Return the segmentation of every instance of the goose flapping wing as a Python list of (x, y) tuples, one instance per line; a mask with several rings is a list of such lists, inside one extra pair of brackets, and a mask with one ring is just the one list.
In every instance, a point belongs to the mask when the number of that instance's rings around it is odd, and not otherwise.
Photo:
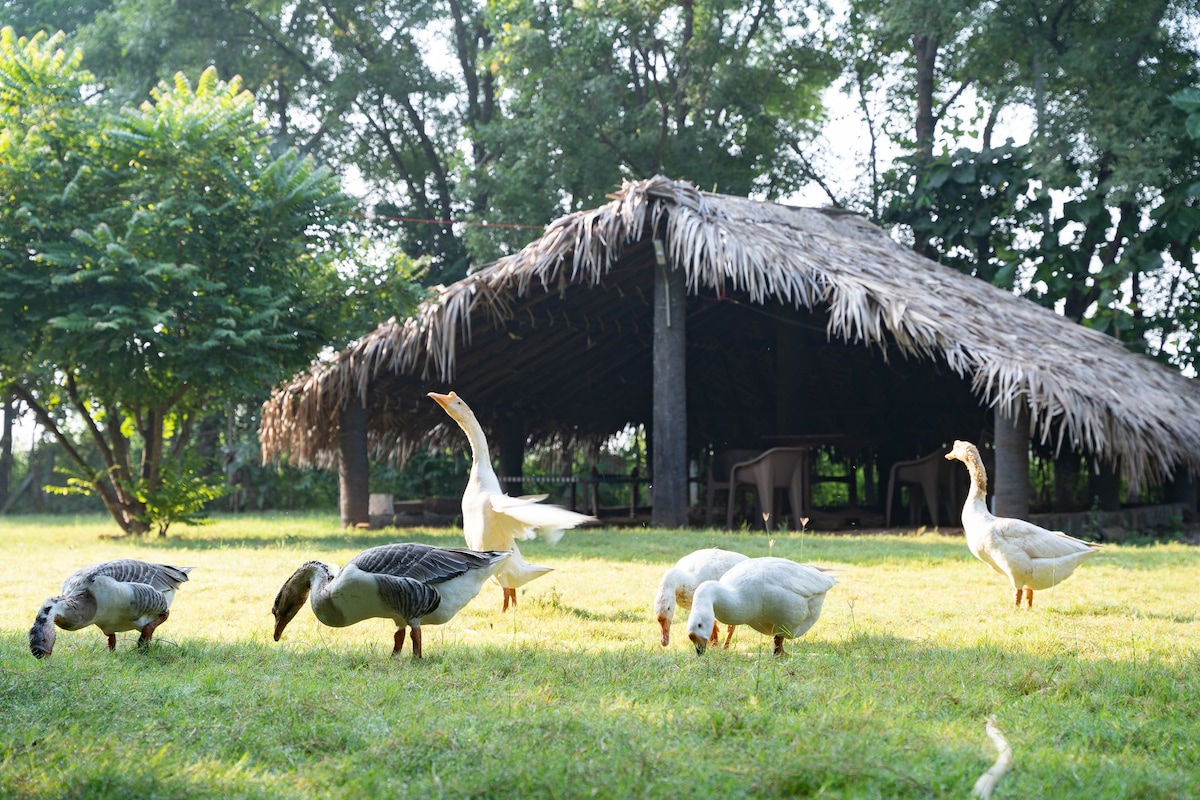
[(546, 495), (533, 495), (517, 497), (500, 494), (490, 496), (490, 511), (489, 530), (492, 534), (505, 536), (512, 540), (524, 540), (540, 537), (552, 544), (560, 540), (565, 530), (592, 520), (592, 517), (557, 506), (541, 503)]

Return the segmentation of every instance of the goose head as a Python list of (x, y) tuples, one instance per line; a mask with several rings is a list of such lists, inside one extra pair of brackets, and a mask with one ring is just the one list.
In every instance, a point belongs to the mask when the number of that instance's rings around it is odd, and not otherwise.
[(475, 415), (466, 403), (453, 390), (447, 394), (440, 394), (432, 391), (426, 395), (436, 402), (461, 426), (465, 427), (468, 421), (475, 422)]
[(669, 645), (671, 625), (676, 607), (674, 592), (660, 588), (654, 600), (654, 609), (661, 633), (661, 644), (665, 647)]
[(969, 464), (971, 459), (978, 461), (978, 451), (976, 447), (969, 442), (961, 440), (955, 440), (951, 451), (944, 456), (948, 460), (958, 460)]
[(56, 640), (55, 607), (60, 598), (51, 598), (45, 602), (35, 618), (35, 622), (29, 633), (29, 644), (31, 652), (36, 658), (50, 657)]
[(715, 616), (710, 606), (703, 608), (694, 605), (688, 620), (688, 637), (695, 647), (697, 655), (703, 655), (707, 648), (714, 629), (715, 621)]
[(313, 560), (303, 565), (283, 584), (274, 601), (272, 611), (275, 619), (274, 640), (279, 641), (285, 628), (296, 615), (304, 604), (316, 582), (320, 581), (322, 586), (333, 578), (333, 571), (328, 565)]

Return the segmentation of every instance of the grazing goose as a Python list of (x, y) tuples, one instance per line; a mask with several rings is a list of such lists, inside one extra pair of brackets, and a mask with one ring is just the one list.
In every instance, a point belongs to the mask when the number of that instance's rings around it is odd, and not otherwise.
[(421, 625), (446, 623), (477, 594), (488, 577), (492, 576), (511, 555), (507, 552), (477, 552), (461, 548), (443, 548), (417, 543), (401, 543), (372, 547), (355, 556), (341, 570), (319, 561), (310, 561), (300, 567), (283, 585), (274, 601), (272, 612), (275, 617), (274, 640), (279, 641), (284, 630), (311, 594), (311, 606), (318, 620), (331, 627), (345, 627), (369, 618), (393, 619), (397, 625), (394, 641), (393, 656), (401, 651), (405, 637), (406, 626), (411, 628), (412, 651), (415, 658), (422, 658)]
[(969, 550), (977, 558), (1008, 577), (1016, 592), (1016, 607), (1020, 607), (1023, 591), (1031, 609), (1034, 590), (1050, 588), (1068, 577), (1077, 566), (1100, 549), (1097, 545), (1080, 540), (1061, 532), (1046, 529), (1024, 520), (993, 516), (986, 504), (987, 476), (977, 448), (970, 442), (956, 440), (946, 459), (963, 461), (972, 481), (962, 513), (962, 521)]
[(118, 559), (82, 568), (66, 578), (59, 596), (47, 599), (39, 610), (29, 634), (30, 651), (37, 658), (51, 656), (56, 638), (56, 627), (73, 631), (95, 624), (107, 636), (108, 650), (115, 650), (117, 631), (139, 630), (138, 648), (145, 649), (157, 627), (167, 620), (171, 603), (180, 584), (186, 581), (193, 567), (184, 568), (129, 559)]
[[(718, 580), (735, 564), (745, 561), (748, 557), (742, 554), (718, 548), (710, 548), (695, 551), (681, 558), (663, 575), (654, 599), (653, 607), (661, 630), (661, 643), (665, 648), (669, 643), (670, 629), (677, 605), (686, 609), (691, 609), (693, 595), (697, 586), (707, 580)], [(719, 626), (714, 625), (710, 642), (715, 646), (719, 640)], [(729, 625), (724, 647), (728, 648), (735, 626)]]
[(473, 412), (453, 390), (448, 394), (428, 393), (466, 433), (472, 451), (473, 463), (462, 500), (463, 525), (466, 544), (473, 550), (513, 550), (513, 557), (500, 568), (494, 577), (503, 589), (503, 611), (517, 602), (516, 588), (552, 570), (548, 567), (529, 564), (520, 555), (515, 543), (519, 539), (530, 539), (540, 536), (551, 543), (557, 542), (565, 529), (577, 527), (596, 518), (556, 506), (541, 503), (547, 495), (511, 497), (504, 493), (492, 465), (485, 435)]
[(695, 589), (687, 625), (690, 638), (699, 656), (705, 652), (716, 620), (732, 625), (747, 625), (764, 634), (774, 636), (774, 655), (783, 655), (783, 639), (802, 636), (819, 618), (826, 592), (836, 584), (836, 580), (817, 567), (777, 557), (750, 558), (733, 566), (717, 581), (705, 581)]

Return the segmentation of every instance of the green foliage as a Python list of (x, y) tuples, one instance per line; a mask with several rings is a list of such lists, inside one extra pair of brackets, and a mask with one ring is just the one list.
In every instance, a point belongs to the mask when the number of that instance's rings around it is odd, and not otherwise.
[[(146, 480), (136, 480), (126, 484), (125, 491), (139, 501), (138, 520), (147, 531), (155, 530), (159, 536), (166, 536), (169, 528), (175, 522), (190, 526), (205, 524), (208, 520), (208, 508), (212, 502), (228, 492), (222, 476), (202, 476), (197, 472), (194, 457), (183, 464), (168, 461), (164, 466), (157, 484), (152, 486)], [(65, 477), (64, 485), (48, 485), (44, 488), (51, 494), (97, 496), (97, 485), (102, 485), (105, 479), (94, 473), (84, 473), (76, 465), (56, 467), (56, 472)], [(118, 473), (112, 480), (124, 480)]]
[[(491, 157), (472, 174), (471, 190), (484, 193), (516, 219), (543, 219), (598, 204), (622, 181), (661, 174), (691, 180), (704, 188), (739, 194), (757, 191), (774, 198), (797, 190), (803, 169), (790, 147), (800, 133), (812, 127), (821, 114), (821, 93), (833, 75), (833, 63), (813, 45), (807, 16), (771, 3), (732, 3), (725, 0), (705, 0), (676, 9), (657, 3), (574, 3), (555, 6), (514, 0), (488, 5), (488, 20), (495, 42), (485, 57), (504, 99), (503, 112), (478, 133)], [(502, 249), (512, 249), (528, 235), (512, 232)]]
[(371, 482), (376, 491), (393, 494), (396, 500), (422, 499), (428, 497), (453, 497), (461, 495), (469, 474), (471, 465), (469, 457), (462, 450), (420, 450), (410, 456), (402, 469), (386, 464), (372, 465)]
[[(896, 3), (856, 0), (845, 28), (850, 44), (838, 44), (862, 98), (877, 99), (875, 87), (884, 86), (881, 107), (862, 102), (871, 119), (875, 154), (888, 139), (904, 149), (907, 168), (875, 182), (874, 205), (888, 223), (898, 225), (924, 254), (1002, 286), (1013, 287), (1068, 317), (1113, 335), (1131, 348), (1186, 367), (1194, 363), (1197, 283), (1193, 262), (1200, 236), (1194, 188), (1200, 163), (1200, 147), (1176, 109), (1195, 114), (1198, 95), (1190, 95), (1198, 49), (1188, 31), (1198, 20), (1194, 5), (1124, 0), (1052, 9), (1009, 4), (941, 3), (913, 0)], [(993, 147), (990, 139), (1006, 117), (1027, 120), (1033, 131), (1027, 144)]]
[(902, 168), (888, 177), (897, 189), (882, 219), (885, 223), (907, 225), (927, 247), (927, 255), (962, 272), (1011, 289), (1022, 259), (1017, 239), (1046, 204), (1030, 198), (1032, 178), (1027, 148), (1018, 148), (1011, 141), (999, 147), (976, 151), (964, 148), (929, 159), (918, 156), (901, 159)]
[[(0, 366), (24, 402), (39, 410), (64, 445), (70, 440), (54, 419), (59, 408), (81, 415), (105, 462), (93, 485), (113, 514), (132, 532), (144, 531), (148, 519), (171, 518), (170, 512), (147, 512), (145, 499), (175, 496), (162, 486), (164, 444), (182, 450), (197, 412), (209, 404), (252, 397), (303, 366), (344, 326), (325, 310), (343, 296), (334, 265), (339, 250), (341, 218), (349, 207), (332, 173), (292, 150), (275, 155), (250, 95), (236, 79), (224, 83), (208, 68), (194, 86), (181, 74), (157, 87), (140, 107), (116, 109), (82, 100), (81, 89), (96, 79), (80, 68), (81, 53), (64, 54), (61, 36), (18, 39), (9, 28), (0, 33), (0, 112), (0, 190), (8, 200), (0, 209), (2, 321), (15, 333), (0, 344)], [(94, 471), (70, 445), (66, 449), (81, 470)], [(130, 459), (140, 449), (140, 466)]]
[(135, 488), (135, 492), (145, 507), (141, 520), (148, 529), (156, 530), (159, 536), (166, 536), (169, 528), (175, 522), (189, 526), (206, 524), (209, 520), (207, 509), (213, 501), (225, 495), (228, 490), (222, 476), (203, 476), (197, 473), (192, 464), (177, 465), (168, 463), (157, 486), (152, 488), (145, 481)]

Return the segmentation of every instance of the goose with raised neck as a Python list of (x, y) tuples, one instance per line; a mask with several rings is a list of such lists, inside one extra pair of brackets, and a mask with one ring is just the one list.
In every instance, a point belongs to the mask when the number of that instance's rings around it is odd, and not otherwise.
[(1031, 610), (1034, 591), (1053, 587), (1072, 574), (1081, 563), (1099, 551), (1100, 546), (1020, 519), (994, 516), (987, 507), (987, 474), (977, 447), (968, 441), (956, 440), (946, 459), (962, 461), (967, 468), (971, 483), (962, 514), (964, 533), (969, 550), (977, 558), (1008, 578), (1015, 591), (1015, 605), (1019, 609), (1023, 595)]
[(542, 502), (547, 495), (511, 497), (504, 492), (492, 465), (486, 436), (474, 413), (461, 397), (452, 391), (447, 394), (431, 392), (427, 395), (440, 405), (465, 433), (472, 451), (472, 465), (462, 499), (464, 537), (468, 547), (474, 550), (507, 550), (513, 555), (493, 576), (504, 592), (502, 611), (517, 603), (516, 588), (552, 570), (552, 568), (528, 563), (521, 556), (515, 541), (539, 537), (550, 543), (558, 542), (564, 530), (595, 521), (594, 517)]

